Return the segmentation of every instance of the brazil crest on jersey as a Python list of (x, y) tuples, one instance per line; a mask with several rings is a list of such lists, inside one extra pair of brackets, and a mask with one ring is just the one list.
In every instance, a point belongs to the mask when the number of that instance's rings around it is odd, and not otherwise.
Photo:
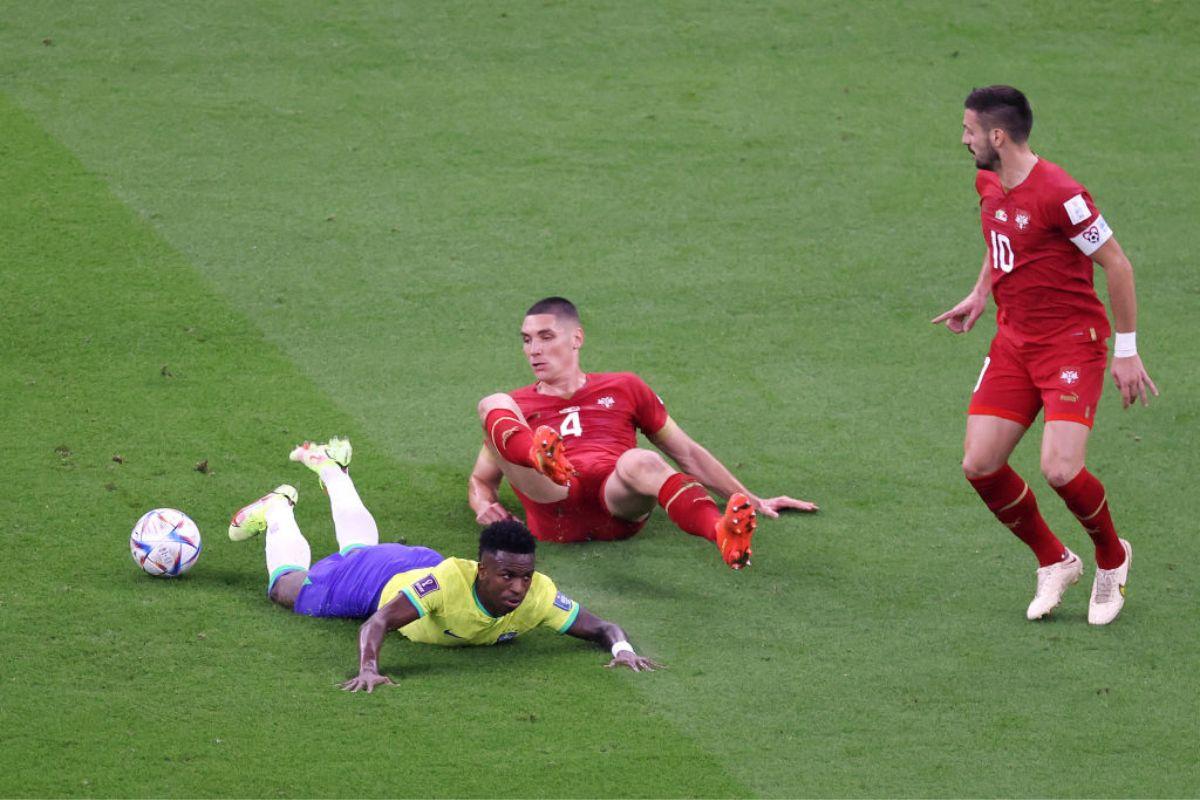
[(402, 592), (418, 611), (420, 618), (399, 630), (402, 635), (414, 641), (445, 646), (488, 645), (508, 641), (541, 625), (565, 634), (579, 614), (580, 605), (557, 590), (553, 580), (539, 572), (534, 572), (528, 593), (520, 606), (503, 616), (493, 617), (482, 605), (475, 591), (475, 581), (478, 570), (478, 562), (457, 558), (449, 558), (434, 567), (412, 570), (397, 574), (383, 588), (379, 602), (381, 608)]

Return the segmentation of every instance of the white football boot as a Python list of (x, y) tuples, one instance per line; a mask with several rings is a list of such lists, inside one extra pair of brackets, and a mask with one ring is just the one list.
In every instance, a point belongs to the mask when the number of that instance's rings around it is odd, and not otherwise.
[(1113, 621), (1121, 612), (1125, 600), (1127, 579), (1132, 556), (1132, 546), (1127, 540), (1119, 539), (1126, 553), (1124, 561), (1119, 567), (1107, 570), (1098, 568), (1094, 580), (1088, 612), (1088, 623), (1095, 625), (1105, 625)]
[(1034, 620), (1044, 617), (1060, 604), (1063, 595), (1069, 586), (1077, 583), (1083, 572), (1083, 563), (1077, 555), (1068, 549), (1066, 559), (1037, 570), (1037, 585), (1035, 595), (1027, 609), (1027, 619)]

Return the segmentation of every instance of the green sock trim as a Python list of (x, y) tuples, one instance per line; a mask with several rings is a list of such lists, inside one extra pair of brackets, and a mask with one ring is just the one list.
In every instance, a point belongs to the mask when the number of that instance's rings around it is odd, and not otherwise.
[(370, 547), (370, 545), (363, 543), (352, 543), (341, 549), (339, 552), (343, 556), (352, 551), (361, 548)]
[(307, 571), (308, 567), (296, 565), (283, 565), (271, 572), (267, 589), (268, 595), (277, 580), (285, 574), (295, 571)]

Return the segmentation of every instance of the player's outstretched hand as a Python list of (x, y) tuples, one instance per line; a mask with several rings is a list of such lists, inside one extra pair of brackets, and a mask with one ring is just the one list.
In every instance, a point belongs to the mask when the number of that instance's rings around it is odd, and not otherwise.
[(957, 334), (969, 332), (985, 309), (987, 302), (987, 296), (981, 297), (973, 293), (962, 300), (956, 306), (932, 319), (930, 323), (937, 324), (943, 323), (952, 332)]
[(376, 672), (360, 672), (359, 675), (341, 684), (340, 687), (344, 690), (354, 692), (362, 690), (371, 693), (376, 686), (385, 685), (394, 685), (393, 681), (389, 678)]
[(781, 496), (770, 498), (755, 498), (756, 511), (769, 518), (778, 518), (781, 512), (786, 511), (814, 512), (819, 511), (819, 506), (813, 502), (795, 499), (787, 496)]
[(486, 526), (496, 522), (512, 520), (517, 519), (500, 502), (493, 502), (477, 515), (476, 519), (478, 524), (482, 526)]
[(605, 668), (611, 668), (620, 666), (624, 666), (635, 672), (648, 671), (653, 671), (666, 668), (664, 666), (647, 657), (641, 656), (629, 651), (622, 651), (607, 664)]
[(1147, 389), (1155, 396), (1159, 396), (1158, 390), (1146, 371), (1139, 356), (1135, 354), (1129, 357), (1113, 358), (1111, 372), (1114, 383), (1121, 395), (1123, 408), (1127, 408), (1136, 402), (1139, 397), (1143, 406), (1148, 406), (1149, 400)]

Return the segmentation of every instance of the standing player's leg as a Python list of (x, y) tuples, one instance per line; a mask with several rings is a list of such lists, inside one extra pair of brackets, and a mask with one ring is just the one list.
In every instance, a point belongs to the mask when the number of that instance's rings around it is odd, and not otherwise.
[(1106, 624), (1116, 618), (1124, 604), (1124, 593), (1132, 552), (1130, 543), (1118, 537), (1110, 513), (1104, 486), (1085, 466), (1086, 450), (1090, 429), (1087, 425), (1072, 421), (1054, 419), (1046, 422), (1042, 442), (1041, 467), (1046, 480), (1063, 499), (1069, 509), (1081, 523), (1093, 541), (1097, 566), (1089, 608), (1089, 623)]
[(996, 416), (973, 414), (968, 417), (962, 467), (966, 477), (992, 513), (1033, 551), (1039, 563), (1035, 596), (1027, 610), (1028, 619), (1039, 619), (1057, 606), (1067, 588), (1077, 582), (1082, 572), (1082, 563), (1050, 530), (1040, 513), (1035, 496), (1028, 485), (1008, 463), (1008, 459), (1027, 429), (1022, 423)]
[(361, 499), (348, 472), (348, 468), (352, 457), (352, 449), (348, 439), (334, 437), (324, 445), (306, 442), (296, 447), (289, 456), (291, 460), (303, 464), (316, 472), (329, 497), (339, 551), (343, 554), (357, 547), (372, 546), (379, 543), (379, 535), (376, 521)]
[(288, 608), (292, 607), (311, 566), (311, 549), (296, 523), (293, 508), (299, 497), (295, 488), (289, 485), (281, 485), (273, 491), (237, 511), (231, 520), (229, 534), (231, 540), (242, 541), (265, 531), (265, 546), (266, 566), (269, 578), (268, 595), (274, 601)]
[(478, 413), (484, 432), (486, 445), (495, 456), (502, 471), (512, 486), (536, 503), (555, 503), (567, 498), (568, 488), (564, 485), (573, 471), (567, 460), (558, 433), (546, 425), (532, 431), (515, 401), (508, 394), (498, 393), (483, 398), (478, 405)]
[(621, 455), (604, 486), (604, 501), (610, 513), (619, 518), (636, 521), (650, 513), (656, 503), (662, 506), (671, 520), (683, 531), (716, 542), (726, 563), (735, 570), (747, 565), (752, 554), (750, 546), (756, 526), (756, 516), (746, 495), (737, 492), (729, 499), (724, 515), (697, 478), (677, 471), (658, 452), (634, 447)]

